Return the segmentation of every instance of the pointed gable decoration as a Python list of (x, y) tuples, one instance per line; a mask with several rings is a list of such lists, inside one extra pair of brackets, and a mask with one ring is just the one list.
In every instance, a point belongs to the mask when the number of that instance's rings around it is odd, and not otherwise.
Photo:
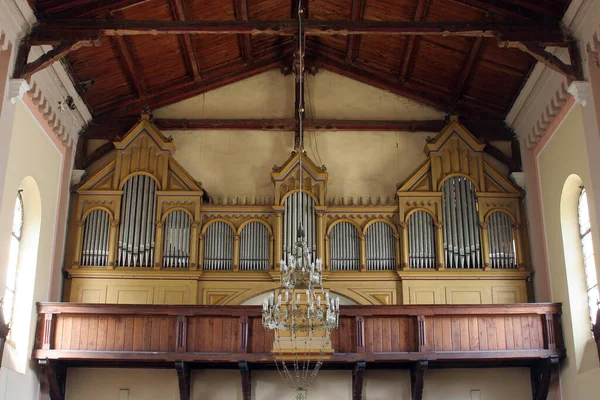
[(197, 181), (172, 157), (176, 149), (171, 138), (166, 138), (152, 122), (149, 113), (144, 113), (137, 124), (129, 130), (123, 139), (114, 142), (117, 153), (115, 159), (88, 178), (79, 188), (78, 192), (105, 190), (120, 190), (127, 179), (136, 174), (142, 173), (155, 177), (160, 191), (183, 191), (202, 192), (201, 183)]
[(313, 194), (318, 200), (317, 205), (325, 205), (325, 195), (328, 176), (325, 166), (318, 166), (307, 156), (305, 151), (299, 152), (298, 150), (294, 150), (286, 161), (280, 167), (276, 165), (273, 167), (272, 178), (275, 185), (275, 204), (281, 205), (286, 194), (292, 191), (300, 189), (299, 178), (300, 157), (302, 157), (303, 173), (303, 180), (302, 189)]

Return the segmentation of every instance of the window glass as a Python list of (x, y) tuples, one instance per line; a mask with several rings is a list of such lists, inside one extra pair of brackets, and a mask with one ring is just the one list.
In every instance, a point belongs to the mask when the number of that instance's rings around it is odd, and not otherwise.
[(600, 294), (598, 290), (598, 283), (592, 237), (587, 195), (586, 190), (583, 188), (579, 200), (578, 209), (579, 225), (581, 238), (586, 284), (590, 317), (592, 324), (596, 324), (596, 315), (600, 298)]
[(6, 288), (3, 303), (3, 308), (4, 318), (6, 322), (11, 322), (14, 306), (14, 302), (16, 287), (17, 270), (23, 223), (23, 205), (21, 193), (18, 192), (14, 210), (9, 255), (9, 260), (7, 269)]

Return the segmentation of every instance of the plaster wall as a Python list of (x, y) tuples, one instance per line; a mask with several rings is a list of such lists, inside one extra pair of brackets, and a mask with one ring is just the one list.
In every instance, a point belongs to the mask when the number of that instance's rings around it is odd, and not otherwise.
[[(26, 202), (31, 190), (39, 190), (39, 242), (36, 260), (23, 266), (26, 270), (26, 277), (18, 276), (17, 297), (23, 296), (24, 308), (14, 317), (25, 318), (22, 330), (24, 337), (17, 337), (25, 341), (22, 350), (17, 339), (17, 348), (11, 343), (6, 344), (0, 376), (0, 399), (36, 399), (40, 390), (36, 371), (29, 362), (37, 317), (35, 309), (35, 302), (48, 300), (50, 275), (55, 241), (55, 230), (57, 210), (59, 199), (62, 156), (41, 126), (23, 103), (18, 102), (16, 107), (2, 200), (2, 204), (11, 206), (3, 207), (0, 214), (0, 287), (4, 294), (6, 270), (13, 214), (17, 190), (25, 189), (24, 195), (24, 213), (31, 212), (33, 204)], [(23, 187), (24, 182), (35, 182), (26, 188)]]
[[(356, 197), (394, 197), (397, 185), (412, 174), (426, 158), (423, 150), (428, 136), (436, 136), (433, 132), (323, 131), (306, 131), (305, 148), (309, 156), (318, 164), (326, 165), (329, 175), (327, 198)], [(175, 157), (204, 187), (214, 198), (273, 196), (270, 173), (273, 166), (282, 164), (294, 148), (294, 132), (264, 131), (203, 130), (199, 131), (169, 131), (164, 134), (173, 137), (176, 150)], [(294, 81), (291, 76), (285, 77), (276, 69), (154, 111), (154, 118), (294, 118)], [(355, 81), (328, 71), (321, 71), (314, 76), (307, 76), (306, 104), (307, 118), (330, 119), (384, 120), (399, 120), (444, 119), (443, 113), (419, 103)], [(507, 169), (489, 156), (485, 159), (506, 176)], [(112, 158), (112, 153), (96, 163), (91, 169), (98, 168)], [(493, 143), (510, 155), (510, 143)], [(95, 141), (89, 144), (91, 151), (103, 142)]]
[[(89, 369), (81, 368), (72, 368), (68, 371), (66, 400), (174, 400), (179, 398), (177, 378), (174, 370)], [(513, 369), (482, 369), (430, 370), (425, 373), (424, 400), (467, 400), (471, 399), (502, 400), (509, 398), (513, 400), (531, 400), (531, 389), (529, 381), (529, 370), (515, 368)], [(192, 372), (192, 400), (242, 400), (239, 372), (234, 370), (204, 370)], [(362, 397), (366, 400), (410, 399), (410, 374), (404, 370), (366, 370)], [(308, 392), (310, 400), (352, 399), (352, 371), (321, 371)], [(287, 387), (275, 371), (251, 371), (252, 398), (257, 400), (294, 399), (294, 391)]]
[(597, 386), (600, 379), (600, 372), (596, 350), (592, 343), (589, 318), (588, 318), (581, 256), (577, 257), (580, 248), (563, 240), (563, 224), (568, 222), (561, 218), (561, 202), (565, 183), (570, 176), (577, 175), (588, 192), (595, 254), (600, 254), (600, 234), (597, 216), (599, 210), (595, 209), (593, 200), (595, 195), (591, 181), (590, 161), (583, 123), (583, 111), (581, 106), (575, 105), (554, 133), (538, 156), (537, 161), (546, 246), (552, 296), (552, 301), (563, 303), (563, 313), (562, 320), (568, 358), (562, 364), (561, 385), (562, 399), (597, 399)]

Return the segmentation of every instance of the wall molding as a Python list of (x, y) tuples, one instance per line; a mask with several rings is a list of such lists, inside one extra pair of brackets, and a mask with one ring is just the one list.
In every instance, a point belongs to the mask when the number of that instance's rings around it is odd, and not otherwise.
[[(29, 86), (27, 94), (42, 114), (45, 121), (51, 128), (58, 139), (67, 147), (73, 145), (77, 142), (79, 132), (91, 119), (91, 115), (76, 91), (66, 71), (60, 62), (53, 65), (35, 74), (28, 82)], [(14, 64), (14, 57), (21, 38), (29, 31), (36, 19), (26, 0), (5, 0), (0, 2), (0, 50), (5, 51), (12, 49), (13, 55), (9, 71), (10, 77)], [(68, 110), (62, 113), (58, 108), (59, 102), (69, 95), (74, 99), (76, 110)], [(36, 46), (31, 48), (30, 59), (36, 59), (50, 50), (50, 46)], [(9, 99), (15, 96), (13, 91), (9, 96)]]
[[(532, 149), (548, 134), (548, 127), (552, 125), (571, 95), (568, 90), (571, 82), (559, 74), (538, 63), (534, 68), (530, 76), (506, 118), (506, 123), (515, 130), (526, 148)], [(573, 0), (563, 19), (564, 25), (568, 27), (578, 41), (582, 53), (585, 77), (590, 76), (587, 67), (587, 57), (595, 57), (599, 60), (598, 54), (600, 50), (600, 25), (597, 20), (597, 11), (600, 7), (600, 0)], [(564, 61), (568, 61), (568, 53), (566, 49), (547, 49)]]

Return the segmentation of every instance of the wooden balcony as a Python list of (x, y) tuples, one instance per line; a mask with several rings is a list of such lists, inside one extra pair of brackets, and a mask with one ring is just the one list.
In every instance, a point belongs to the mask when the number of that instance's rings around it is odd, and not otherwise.
[[(38, 328), (33, 358), (39, 361), (50, 382), (54, 382), (53, 399), (62, 399), (64, 370), (70, 366), (102, 366), (106, 365), (176, 367), (179, 373), (182, 398), (189, 389), (189, 369), (197, 367), (240, 367), (242, 375), (251, 368), (271, 368), (273, 364), (272, 348), (273, 334), (262, 327), (260, 306), (173, 306), (40, 303), (38, 307)], [(550, 374), (558, 360), (565, 357), (560, 320), (561, 308), (560, 304), (518, 304), (502, 305), (374, 306), (341, 306), (340, 326), (332, 335), (333, 355), (325, 362), (328, 368), (354, 369), (355, 378), (360, 375), (361, 368), (410, 368), (413, 376), (413, 392), (422, 390), (422, 374), (428, 366), (444, 367), (465, 366), (528, 366), (532, 368), (532, 384), (535, 399), (545, 398)]]

